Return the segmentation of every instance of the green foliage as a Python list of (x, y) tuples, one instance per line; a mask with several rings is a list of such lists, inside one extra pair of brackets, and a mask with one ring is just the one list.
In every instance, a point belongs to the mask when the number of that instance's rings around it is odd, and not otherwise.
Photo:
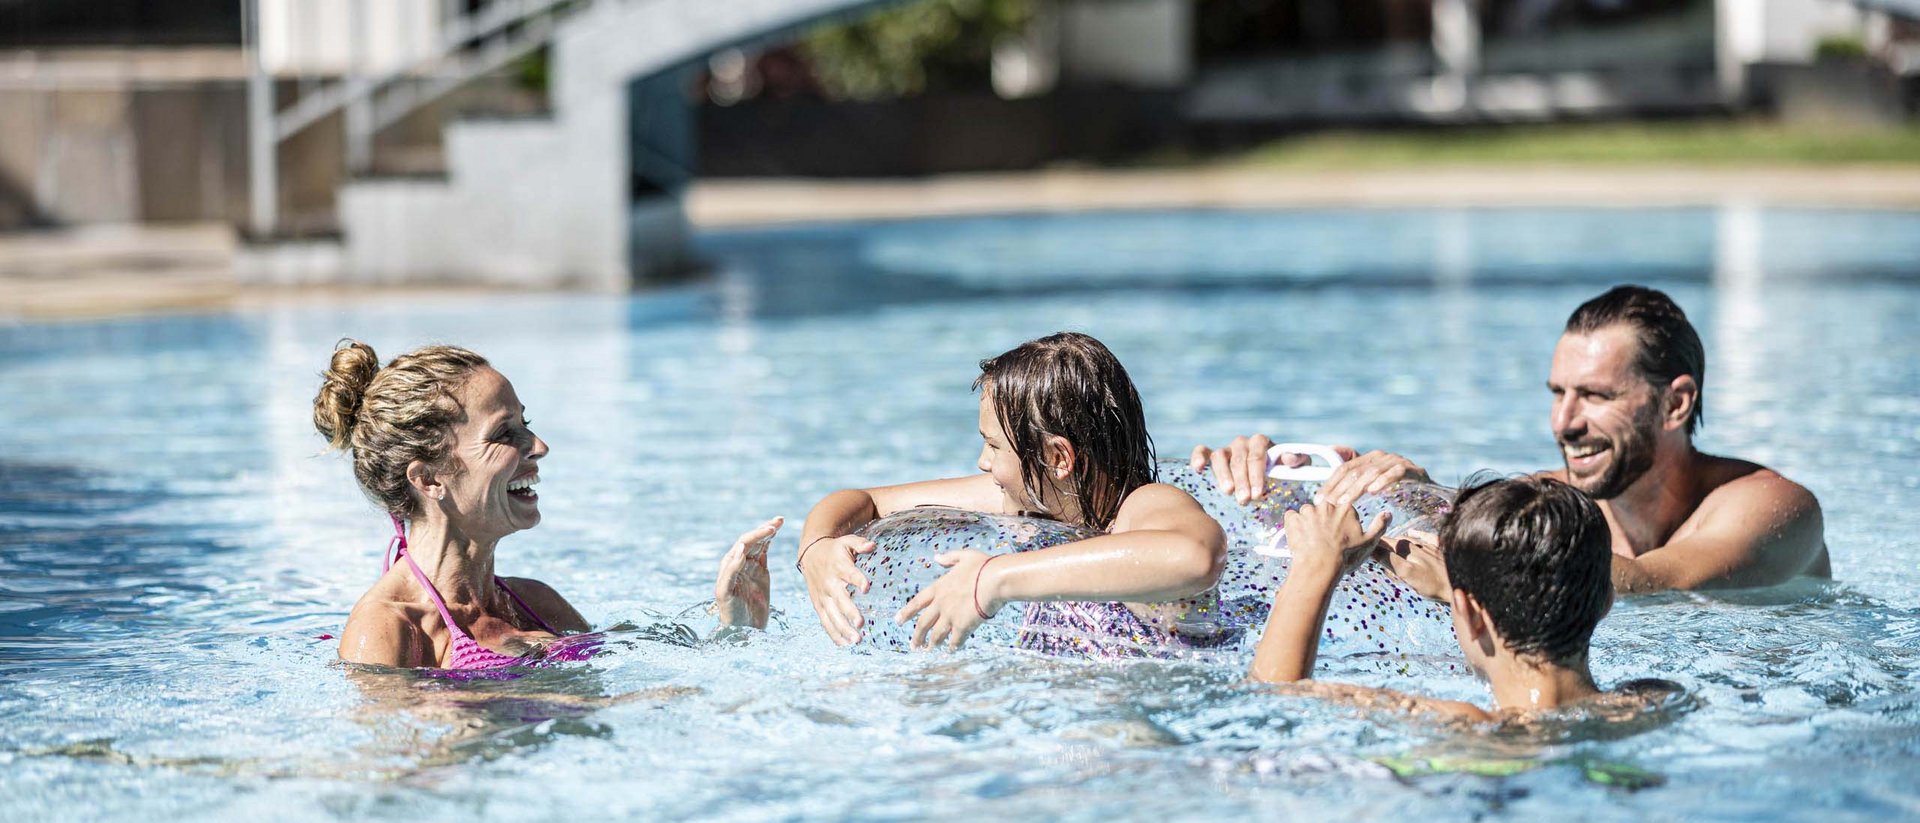
[(1032, 0), (925, 0), (889, 9), (850, 23), (824, 26), (806, 34), (799, 45), (826, 94), (836, 99), (874, 100), (915, 95), (922, 92), (986, 86), (989, 81), (991, 48), (997, 39), (1021, 32), (1033, 13)]
[(1826, 60), (1832, 59), (1851, 60), (1862, 59), (1868, 56), (1868, 51), (1862, 38), (1851, 36), (1828, 36), (1819, 40), (1815, 49), (1815, 59)]
[(1454, 166), (1501, 166), (1521, 164), (1588, 166), (1603, 165), (1670, 164), (1709, 166), (1743, 165), (1920, 164), (1920, 126), (1851, 129), (1778, 124), (1761, 121), (1706, 121), (1564, 124), (1374, 132), (1325, 132), (1277, 140), (1224, 161), (1262, 167), (1306, 170)]

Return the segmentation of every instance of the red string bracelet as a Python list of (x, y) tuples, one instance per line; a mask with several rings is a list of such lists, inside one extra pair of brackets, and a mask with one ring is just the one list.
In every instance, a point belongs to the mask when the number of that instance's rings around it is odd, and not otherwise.
[(1003, 555), (992, 555), (985, 560), (976, 571), (976, 576), (973, 587), (972, 601), (978, 615), (982, 621), (991, 619), (991, 615), (981, 608), (978, 598), (978, 592), (980, 580), (987, 565)]
[(795, 567), (797, 571), (803, 571), (801, 566), (805, 553), (814, 545), (823, 540), (831, 539), (835, 535), (823, 535), (810, 542), (802, 548), (796, 557)]

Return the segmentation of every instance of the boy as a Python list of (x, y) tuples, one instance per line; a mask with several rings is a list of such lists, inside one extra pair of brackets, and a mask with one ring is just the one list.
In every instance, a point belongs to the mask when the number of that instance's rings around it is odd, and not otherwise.
[[(1521, 477), (1474, 486), (1462, 491), (1439, 536), (1450, 583), (1454, 631), (1469, 664), (1489, 681), (1496, 706), (1494, 713), (1468, 703), (1402, 695), (1388, 690), (1320, 683), (1311, 690), (1326, 697), (1364, 703), (1398, 703), (1404, 707), (1472, 721), (1553, 709), (1587, 701), (1643, 700), (1640, 680), (1611, 695), (1595, 687), (1588, 665), (1590, 637), (1612, 602), (1610, 531), (1594, 500), (1564, 482), (1542, 477)], [(1308, 680), (1334, 584), (1373, 550), (1387, 523), (1384, 514), (1363, 532), (1351, 506), (1309, 505), (1284, 516), (1293, 565), (1273, 607), (1249, 674), (1255, 681), (1289, 683)]]

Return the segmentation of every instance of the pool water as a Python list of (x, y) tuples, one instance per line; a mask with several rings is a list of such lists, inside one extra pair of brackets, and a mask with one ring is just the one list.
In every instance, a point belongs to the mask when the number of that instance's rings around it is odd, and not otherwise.
[[(108, 322), (0, 326), (0, 819), (803, 819), (1276, 817), (1882, 820), (1920, 813), (1920, 213), (1726, 207), (1718, 209), (1396, 210), (1026, 215), (732, 231), (703, 236), (714, 279), (622, 298), (564, 295), (383, 299)], [(1837, 582), (1746, 592), (1622, 599), (1596, 634), (1594, 672), (1603, 682), (1665, 676), (1689, 693), (1669, 710), (1616, 727), (1581, 723), (1480, 734), (1242, 687), (1243, 660), (1086, 663), (974, 647), (953, 655), (854, 654), (832, 647), (814, 623), (790, 563), (801, 516), (828, 490), (974, 471), (974, 363), (1028, 338), (1070, 327), (1106, 340), (1134, 374), (1163, 456), (1251, 431), (1404, 451), (1450, 482), (1482, 468), (1511, 473), (1555, 464), (1543, 381), (1559, 326), (1574, 305), (1619, 281), (1667, 288), (1695, 319), (1709, 352), (1702, 446), (1775, 466), (1821, 498)], [(542, 469), (543, 525), (501, 544), (500, 569), (553, 583), (598, 626), (617, 626), (601, 659), (503, 682), (459, 683), (340, 667), (331, 638), (378, 570), (389, 527), (310, 427), (310, 402), (333, 341), (364, 338), (386, 357), (431, 341), (475, 347), (511, 377), (551, 452)], [(741, 642), (702, 643), (715, 563), (734, 535), (776, 513), (794, 523), (775, 541), (773, 582), (784, 625)], [(1320, 675), (1488, 703), (1484, 686), (1446, 661), (1329, 661)]]

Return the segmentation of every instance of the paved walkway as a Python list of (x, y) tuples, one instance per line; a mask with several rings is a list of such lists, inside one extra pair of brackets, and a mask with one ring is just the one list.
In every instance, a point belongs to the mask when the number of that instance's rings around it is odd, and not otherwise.
[(1307, 172), (1221, 167), (1176, 170), (1084, 171), (966, 175), (910, 181), (809, 181), (764, 180), (703, 182), (695, 187), (688, 201), (689, 216), (697, 226), (712, 227), (833, 220), (876, 219), (1021, 211), (1053, 211), (1110, 208), (1605, 205), (1713, 205), (1736, 202), (1788, 205), (1920, 208), (1920, 167), (1736, 168), (1719, 169), (1642, 167), (1590, 168), (1519, 167)]
[[(860, 219), (894, 219), (942, 215), (1125, 208), (1604, 205), (1716, 205), (1724, 202), (1920, 209), (1920, 166), (1903, 168), (1873, 167), (1718, 169), (1680, 168), (1523, 168), (1299, 172), (1223, 167), (1174, 170), (1112, 170), (966, 175), (907, 181), (750, 180), (702, 182), (689, 195), (688, 211), (700, 228)], [(235, 274), (239, 245), (231, 229), (223, 225), (101, 227), (0, 235), (0, 325), (10, 320), (93, 317), (167, 311), (208, 310), (259, 302), (390, 299), (403, 294), (484, 293), (493, 290), (459, 287), (266, 286), (244, 284)]]

